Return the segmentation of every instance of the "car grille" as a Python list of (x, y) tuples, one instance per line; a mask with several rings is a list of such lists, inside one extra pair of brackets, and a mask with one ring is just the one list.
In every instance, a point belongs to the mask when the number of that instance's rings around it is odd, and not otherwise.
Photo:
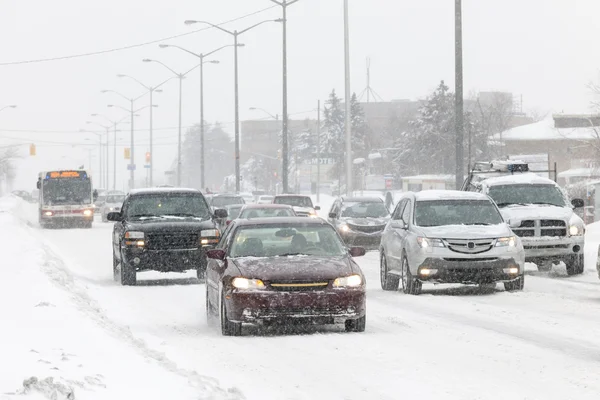
[(195, 233), (179, 232), (181, 233), (162, 233), (148, 234), (146, 237), (146, 248), (150, 250), (165, 250), (188, 249), (194, 249), (199, 247), (199, 235)]
[(518, 236), (523, 237), (563, 237), (567, 235), (567, 225), (565, 221), (561, 220), (524, 220), (518, 228), (513, 228), (513, 232)]
[(351, 230), (356, 232), (371, 233), (380, 232), (384, 230), (385, 229), (385, 225), (360, 225), (348, 224), (348, 226)]
[(299, 216), (303, 217), (307, 217), (311, 214), (310, 213), (302, 211), (295, 211), (296, 215)]
[(493, 246), (494, 239), (480, 239), (474, 240), (452, 239), (446, 239), (445, 242), (446, 246), (452, 251), (459, 253), (468, 254), (477, 254), (485, 252), (490, 250)]
[(297, 292), (316, 291), (320, 291), (326, 289), (329, 285), (329, 281), (311, 282), (291, 282), (270, 282), (270, 287), (276, 291)]

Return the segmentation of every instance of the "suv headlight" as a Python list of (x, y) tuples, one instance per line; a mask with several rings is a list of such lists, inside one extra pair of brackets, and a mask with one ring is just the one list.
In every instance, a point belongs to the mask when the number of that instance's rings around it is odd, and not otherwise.
[(232, 286), (238, 289), (246, 290), (249, 289), (265, 289), (265, 285), (263, 281), (258, 279), (249, 279), (241, 277), (237, 277), (232, 280)]
[(220, 232), (218, 229), (211, 229), (207, 230), (203, 230), (201, 231), (200, 244), (202, 246), (214, 245), (218, 243), (219, 242)]
[(498, 238), (495, 245), (497, 247), (515, 247), (516, 245), (516, 237), (514, 236), (509, 236), (511, 237), (506, 237)]
[(136, 231), (129, 231), (125, 233), (125, 238), (128, 239), (143, 239), (144, 237), (144, 232)]
[(417, 241), (420, 247), (426, 249), (426, 248), (435, 247), (441, 248), (446, 247), (441, 239), (434, 239), (423, 237), (417, 237)]
[(359, 275), (353, 275), (346, 277), (342, 277), (335, 279), (333, 283), (333, 287), (349, 287), (354, 288), (359, 287), (362, 285), (363, 281), (361, 276)]
[(571, 236), (579, 236), (583, 235), (585, 230), (584, 230), (583, 226), (576, 224), (572, 225), (570, 225), (569, 230), (570, 237)]

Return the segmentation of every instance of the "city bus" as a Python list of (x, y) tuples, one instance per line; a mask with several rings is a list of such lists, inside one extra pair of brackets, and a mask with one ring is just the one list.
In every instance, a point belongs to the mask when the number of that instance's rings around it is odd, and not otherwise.
[(93, 188), (91, 176), (86, 170), (58, 170), (40, 172), (37, 183), (39, 191), (39, 223), (42, 228), (53, 227), (75, 227), (92, 228), (94, 213), (94, 202), (98, 194)]

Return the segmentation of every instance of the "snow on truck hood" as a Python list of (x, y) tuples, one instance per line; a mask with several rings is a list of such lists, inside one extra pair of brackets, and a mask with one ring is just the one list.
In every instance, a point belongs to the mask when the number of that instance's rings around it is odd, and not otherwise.
[(429, 227), (424, 227), (416, 226), (415, 229), (421, 232), (422, 235), (429, 238), (456, 239), (474, 239), (495, 238), (512, 236), (513, 234), (509, 227), (505, 222), (500, 224), (492, 225), (448, 225)]
[(545, 219), (552, 219), (569, 221), (574, 214), (572, 209), (568, 207), (562, 207), (547, 205), (532, 204), (530, 205), (513, 205), (500, 208), (500, 211), (503, 217), (506, 221), (511, 220), (511, 223), (514, 223), (526, 220)]

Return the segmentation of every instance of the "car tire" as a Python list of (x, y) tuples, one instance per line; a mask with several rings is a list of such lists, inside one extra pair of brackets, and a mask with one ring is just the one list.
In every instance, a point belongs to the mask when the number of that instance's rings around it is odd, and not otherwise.
[(223, 336), (240, 336), (242, 332), (242, 323), (238, 322), (234, 322), (230, 321), (227, 317), (224, 295), (222, 295), (221, 298), (220, 313), (221, 331)]
[(119, 277), (119, 271), (118, 267), (119, 263), (119, 259), (118, 261), (115, 254), (113, 250), (113, 278), (115, 282), (118, 282), (120, 280)]
[(206, 315), (207, 323), (210, 325), (214, 325), (215, 320), (215, 316), (212, 309), (212, 304), (210, 303), (209, 296), (209, 292), (208, 285), (206, 285), (206, 291), (205, 289), (206, 297)]
[(366, 315), (356, 319), (350, 319), (345, 321), (345, 331), (348, 332), (364, 332), (366, 327)]
[(566, 267), (567, 274), (570, 276), (581, 274), (584, 272), (584, 258), (583, 254), (579, 254), (571, 256), (564, 260)]
[(538, 271), (543, 272), (547, 272), (551, 271), (553, 267), (553, 264), (550, 260), (550, 262), (542, 262), (536, 263), (536, 264)]
[(120, 267), (119, 272), (119, 278), (121, 285), (126, 286), (136, 286), (136, 270), (123, 261), (123, 257), (121, 257)]
[(510, 282), (505, 282), (504, 285), (505, 291), (511, 292), (518, 291), (522, 291), (524, 287), (525, 276), (523, 275), (518, 278), (517, 279)]
[(416, 279), (411, 273), (406, 255), (404, 254), (402, 264), (402, 278), (401, 276), (402, 281), (403, 291), (405, 294), (416, 295), (420, 295), (422, 287), (422, 282)]
[(382, 252), (380, 258), (380, 276), (381, 286), (384, 291), (397, 291), (399, 287), (400, 279), (396, 276), (388, 274), (388, 266), (386, 257), (384, 252)]

